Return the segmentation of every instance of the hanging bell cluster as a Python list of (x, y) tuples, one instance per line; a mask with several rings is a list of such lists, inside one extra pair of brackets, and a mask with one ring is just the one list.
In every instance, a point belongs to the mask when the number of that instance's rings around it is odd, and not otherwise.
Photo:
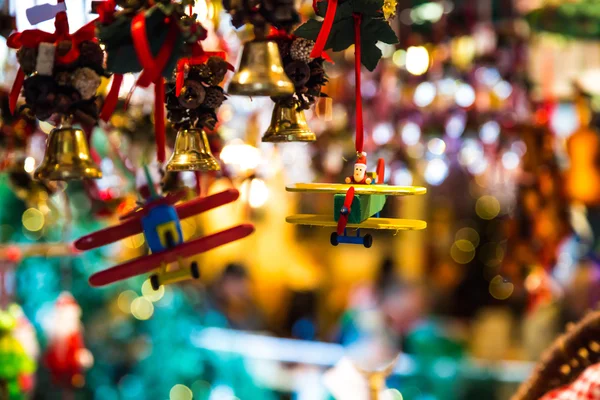
[(306, 120), (305, 115), (303, 110), (299, 110), (296, 105), (288, 107), (279, 103), (275, 103), (270, 125), (262, 139), (263, 142), (281, 143), (282, 142), (312, 142), (316, 141), (316, 137), (309, 127)]
[(170, 172), (179, 171), (217, 171), (221, 169), (219, 163), (213, 155), (210, 148), (207, 136), (205, 131), (201, 129), (180, 129), (177, 134), (173, 153), (166, 166), (166, 170)]
[(242, 53), (237, 71), (230, 81), (227, 92), (232, 95), (255, 96), (270, 96), (274, 97), (290, 95), (294, 93), (294, 85), (285, 73), (277, 44), (273, 41), (265, 40), (257, 40), (245, 44)]
[(34, 178), (40, 180), (59, 181), (93, 179), (98, 179), (102, 177), (102, 173), (99, 167), (95, 164), (91, 158), (87, 141), (86, 136), (83, 130), (69, 126), (53, 129), (50, 133), (47, 140), (46, 150), (43, 161), (34, 173)]

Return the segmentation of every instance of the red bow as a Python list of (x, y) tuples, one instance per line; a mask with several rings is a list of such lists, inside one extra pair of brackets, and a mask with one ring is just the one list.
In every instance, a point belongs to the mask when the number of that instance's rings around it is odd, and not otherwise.
[[(226, 53), (222, 51), (216, 52), (208, 52), (204, 51), (200, 43), (198, 42), (192, 46), (192, 57), (183, 58), (178, 61), (176, 72), (176, 95), (179, 96), (184, 83), (185, 68), (189, 65), (195, 65), (204, 64), (209, 58), (214, 56), (222, 58), (224, 61), (226, 58)], [(227, 65), (228, 70), (233, 71), (236, 69), (229, 62)]]
[[(77, 60), (80, 54), (79, 49), (79, 44), (85, 41), (95, 40), (95, 21), (90, 22), (71, 35), (69, 33), (69, 26), (67, 16), (65, 12), (59, 12), (55, 18), (55, 33), (50, 33), (36, 29), (15, 33), (10, 35), (7, 41), (8, 47), (18, 49), (22, 47), (37, 48), (40, 43), (56, 43), (66, 40), (70, 40), (72, 44), (71, 48), (68, 53), (62, 56), (57, 56), (55, 61), (60, 64), (69, 64)], [(9, 106), (11, 113), (14, 113), (19, 95), (25, 78), (22, 69), (20, 68), (12, 87), (9, 99)]]

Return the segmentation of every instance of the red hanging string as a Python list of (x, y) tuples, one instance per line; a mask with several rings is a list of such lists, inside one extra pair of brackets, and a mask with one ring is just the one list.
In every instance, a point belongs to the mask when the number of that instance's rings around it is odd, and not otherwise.
[(154, 109), (155, 123), (155, 131), (157, 150), (157, 159), (160, 164), (164, 163), (166, 158), (165, 150), (166, 144), (165, 119), (165, 92), (164, 79), (160, 75), (154, 83), (155, 95), (154, 103), (155, 111)]
[[(338, 0), (329, 0), (327, 9), (326, 14), (324, 18), (322, 26), (310, 56), (314, 58), (320, 57), (324, 49), (330, 33), (333, 24), (338, 2)], [(316, 7), (316, 2), (312, 5)]]
[(108, 123), (116, 107), (118, 101), (119, 93), (123, 80), (123, 74), (114, 74), (110, 90), (105, 99), (100, 115), (100, 119)]
[(361, 38), (360, 31), (362, 18), (362, 14), (355, 13), (353, 14), (354, 20), (355, 50), (355, 86), (356, 108), (356, 145), (355, 145), (357, 153), (363, 153), (364, 135), (362, 103), (361, 84)]

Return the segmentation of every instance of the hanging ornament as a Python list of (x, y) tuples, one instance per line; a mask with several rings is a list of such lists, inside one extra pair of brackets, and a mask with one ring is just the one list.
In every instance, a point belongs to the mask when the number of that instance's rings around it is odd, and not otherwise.
[(83, 327), (81, 323), (81, 308), (71, 294), (67, 292), (63, 292), (56, 301), (53, 312), (46, 322), (45, 328), (48, 338), (48, 346), (44, 354), (44, 360), (51, 373), (53, 379), (55, 383), (68, 388), (78, 388), (83, 386), (85, 382), (84, 373), (93, 365), (93, 357), (90, 351), (85, 347), (83, 335)]
[(40, 120), (52, 120), (61, 119), (69, 122), (50, 133), (43, 169), (36, 171), (36, 179), (59, 180), (84, 179), (89, 178), (96, 179), (102, 177), (99, 168), (90, 160), (86, 135), (70, 127), (70, 122), (78, 122), (87, 127), (93, 126), (97, 120), (96, 93), (101, 81), (100, 77), (106, 75), (103, 65), (104, 53), (95, 38), (94, 25), (90, 23), (70, 35), (66, 11), (60, 11), (55, 16), (55, 33), (49, 33), (38, 30), (29, 30), (11, 35), (7, 43), (9, 47), (18, 49), (17, 56), (20, 67), (10, 95), (9, 104), (10, 109), (13, 114), (22, 88), (26, 104), (20, 109), (30, 113)]
[(29, 391), (33, 390), (34, 376), (36, 365), (35, 360), (28, 354), (19, 340), (15, 335), (15, 330), (17, 327), (17, 318), (10, 311), (0, 310), (0, 398), (11, 400), (25, 400)]
[(320, 91), (327, 81), (323, 65), (325, 60), (322, 56), (314, 58), (310, 55), (315, 44), (313, 41), (289, 35), (282, 31), (273, 30), (270, 36), (277, 44), (282, 57), (284, 71), (294, 85), (294, 91), (293, 95), (273, 97), (272, 99), (276, 104), (274, 108), (270, 125), (262, 140), (266, 142), (311, 142), (316, 140), (316, 136), (309, 128), (303, 112), (314, 105), (317, 99), (327, 96)]
[(196, 21), (197, 15), (186, 15), (184, 4), (165, 0), (155, 2), (141, 1), (125, 1), (123, 10), (116, 10), (115, 0), (109, 0), (97, 5), (96, 10), (99, 14), (98, 37), (105, 46), (107, 54), (107, 69), (116, 74), (102, 110), (101, 118), (108, 122), (117, 104), (119, 91), (125, 73), (141, 72), (135, 86), (145, 87), (154, 86), (154, 117), (158, 163), (163, 163), (166, 157), (165, 150), (166, 137), (164, 108), (165, 104), (165, 87), (164, 78), (170, 79), (176, 69), (179, 60), (190, 55), (195, 58), (198, 41), (206, 38), (208, 32)]
[(294, 94), (294, 86), (285, 73), (279, 49), (273, 37), (266, 37), (269, 25), (278, 30), (289, 33), (295, 24), (299, 23), (299, 16), (294, 7), (294, 3), (287, 0), (246, 0), (238, 1), (226, 0), (223, 4), (226, 11), (232, 15), (232, 24), (237, 28), (250, 23), (254, 31), (255, 39), (245, 44), (242, 50), (238, 67), (227, 88), (227, 92), (232, 95), (255, 96), (285, 96)]
[(336, 52), (345, 50), (353, 44), (358, 45), (357, 35), (353, 35), (355, 23), (358, 19), (360, 42), (360, 58), (363, 65), (370, 71), (374, 70), (383, 53), (376, 45), (378, 41), (388, 44), (398, 44), (398, 39), (394, 31), (386, 20), (391, 17), (391, 9), (396, 7), (388, 4), (384, 11), (384, 0), (369, 1), (365, 0), (350, 0), (338, 3), (338, 0), (322, 0), (315, 3), (315, 11), (317, 15), (324, 18), (321, 22), (312, 18), (302, 25), (294, 32), (297, 36), (316, 41), (315, 45), (311, 53), (312, 58), (320, 56), (325, 49), (331, 49)]

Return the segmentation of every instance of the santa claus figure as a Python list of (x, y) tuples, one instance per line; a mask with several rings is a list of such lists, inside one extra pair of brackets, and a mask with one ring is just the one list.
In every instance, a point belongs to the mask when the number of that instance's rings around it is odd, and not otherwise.
[(358, 156), (356, 161), (354, 165), (354, 171), (352, 177), (347, 177), (344, 181), (348, 184), (354, 183), (355, 184), (371, 184), (372, 180), (371, 178), (367, 177), (366, 173), (367, 165), (366, 153), (362, 151)]
[(49, 342), (44, 358), (55, 383), (68, 387), (82, 387), (85, 381), (83, 374), (93, 363), (93, 358), (91, 352), (85, 348), (83, 337), (83, 328), (80, 321), (81, 309), (71, 294), (65, 292), (60, 295), (57, 301), (50, 324), (47, 328)]

